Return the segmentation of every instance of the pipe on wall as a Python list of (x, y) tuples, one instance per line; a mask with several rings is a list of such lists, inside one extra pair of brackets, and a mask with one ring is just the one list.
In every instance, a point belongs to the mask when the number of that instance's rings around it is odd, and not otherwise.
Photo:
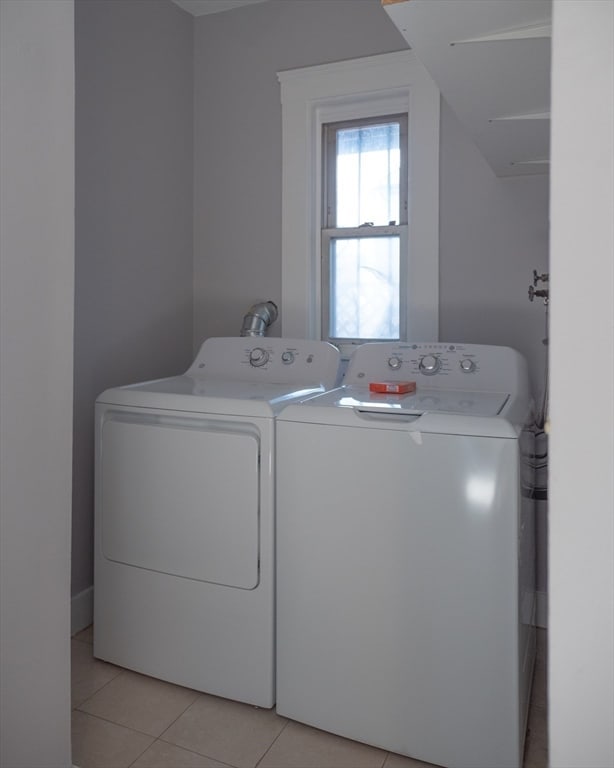
[(243, 324), (241, 329), (240, 336), (245, 337), (264, 336), (268, 328), (278, 317), (278, 309), (276, 304), (271, 301), (257, 303), (251, 306), (243, 318)]

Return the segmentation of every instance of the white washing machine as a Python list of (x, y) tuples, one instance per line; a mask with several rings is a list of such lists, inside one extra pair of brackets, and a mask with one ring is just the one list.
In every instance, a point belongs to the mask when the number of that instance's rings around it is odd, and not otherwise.
[[(534, 607), (534, 538), (531, 493), (524, 493), (520, 467), (531, 446), (531, 409), (525, 360), (511, 348), (457, 344), (369, 344), (361, 346), (351, 358), (342, 387), (299, 405), (289, 405), (277, 420), (277, 713), (327, 731), (448, 768), (520, 768), (535, 652)], [(371, 393), (370, 383), (416, 381), (414, 394)]]
[(264, 707), (274, 705), (274, 534), (275, 416), (285, 404), (320, 393), (335, 385), (339, 364), (339, 350), (324, 342), (253, 337), (207, 339), (185, 375), (106, 390), (96, 403), (95, 602), (94, 617), (94, 656), (142, 673), (202, 691)]

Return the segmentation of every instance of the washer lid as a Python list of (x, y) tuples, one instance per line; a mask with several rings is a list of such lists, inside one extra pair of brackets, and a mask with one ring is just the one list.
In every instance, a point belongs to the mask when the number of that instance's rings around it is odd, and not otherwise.
[(278, 422), (287, 422), (382, 429), (401, 430), (418, 433), (518, 438), (529, 412), (529, 403), (525, 398), (515, 397), (505, 393), (479, 392), (452, 390), (419, 389), (416, 393), (401, 395), (379, 394), (371, 392), (365, 387), (350, 386), (346, 385), (295, 405), (290, 404), (278, 417)]
[(114, 405), (205, 413), (269, 417), (276, 415), (284, 406), (325, 392), (324, 386), (302, 386), (295, 384), (282, 384), (216, 380), (208, 381), (202, 378), (185, 374), (178, 376), (109, 389), (98, 397), (97, 402)]
[(383, 394), (371, 392), (367, 387), (347, 386), (326, 393), (307, 403), (314, 406), (355, 408), (360, 410), (379, 411), (388, 411), (392, 413), (419, 414), (437, 412), (475, 416), (499, 416), (510, 397), (508, 393), (477, 392), (458, 390), (422, 389), (410, 394)]

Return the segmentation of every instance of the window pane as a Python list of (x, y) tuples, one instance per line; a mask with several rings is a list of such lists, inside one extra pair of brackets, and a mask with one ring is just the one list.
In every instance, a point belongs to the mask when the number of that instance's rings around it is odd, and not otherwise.
[(400, 132), (399, 122), (347, 128), (337, 130), (336, 159), (336, 227), (355, 227), (368, 221), (378, 225), (386, 225), (391, 221), (399, 222)]
[(399, 339), (400, 253), (400, 239), (397, 235), (360, 238), (333, 238), (330, 244), (330, 337), (338, 339)]

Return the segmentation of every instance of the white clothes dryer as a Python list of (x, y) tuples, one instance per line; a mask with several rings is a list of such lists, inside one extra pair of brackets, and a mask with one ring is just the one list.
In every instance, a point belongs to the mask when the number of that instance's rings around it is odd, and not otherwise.
[(185, 375), (106, 390), (96, 402), (95, 582), (94, 656), (145, 674), (216, 695), (270, 708), (274, 703), (274, 538), (275, 416), (285, 404), (318, 394), (335, 385), (339, 366), (339, 350), (324, 342), (255, 337), (208, 338)]
[[(532, 453), (531, 409), (525, 360), (511, 348), (462, 344), (369, 343), (359, 347), (351, 358), (342, 387), (299, 405), (289, 405), (277, 420), (277, 713), (368, 744), (450, 768), (520, 768), (535, 652), (534, 607), (534, 538), (530, 479), (521, 468), (524, 455)], [(416, 381), (414, 394), (372, 393), (370, 383)]]

